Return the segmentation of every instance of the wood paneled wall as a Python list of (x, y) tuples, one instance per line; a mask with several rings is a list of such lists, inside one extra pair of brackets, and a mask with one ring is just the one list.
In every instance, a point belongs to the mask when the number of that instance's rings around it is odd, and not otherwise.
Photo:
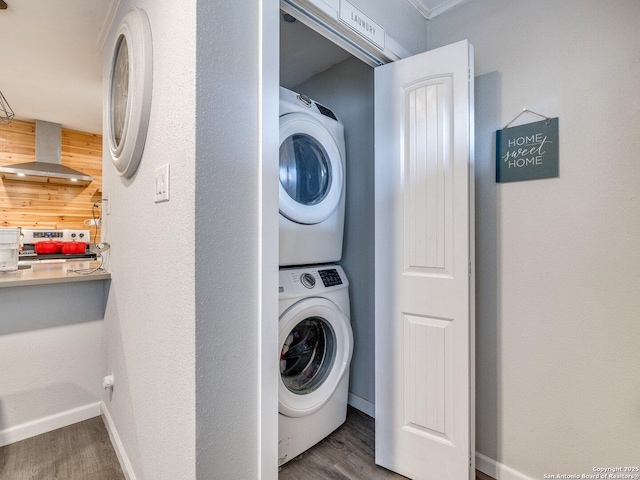
[[(94, 228), (83, 225), (83, 221), (92, 218), (92, 208), (95, 202), (101, 198), (102, 184), (102, 135), (63, 129), (61, 142), (62, 164), (90, 175), (95, 179), (90, 185), (85, 187), (23, 182), (0, 178), (0, 227), (16, 227), (58, 229), (68, 228), (75, 229), (91, 228), (93, 236)], [(15, 120), (8, 125), (0, 125), (0, 165), (5, 165), (35, 161), (35, 123)], [(96, 215), (100, 215), (100, 210), (96, 208)]]

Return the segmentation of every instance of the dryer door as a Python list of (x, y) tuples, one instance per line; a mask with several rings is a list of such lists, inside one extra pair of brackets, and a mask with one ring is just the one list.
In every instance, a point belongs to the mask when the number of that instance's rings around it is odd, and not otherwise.
[(291, 417), (299, 417), (311, 414), (321, 408), (331, 397), (349, 366), (353, 349), (353, 336), (349, 320), (341, 310), (332, 302), (323, 298), (308, 298), (297, 303), (284, 312), (280, 319), (280, 349), (279, 413)]
[(342, 193), (344, 180), (343, 163), (337, 143), (327, 128), (310, 116), (302, 113), (293, 113), (280, 116), (279, 203), (280, 213), (294, 222), (304, 224), (317, 224), (327, 219), (337, 208)]

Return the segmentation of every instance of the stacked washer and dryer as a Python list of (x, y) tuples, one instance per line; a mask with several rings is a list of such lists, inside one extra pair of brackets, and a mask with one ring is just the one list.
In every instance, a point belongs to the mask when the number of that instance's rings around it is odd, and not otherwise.
[(345, 157), (344, 127), (331, 110), (305, 96), (280, 87), (279, 232), (280, 237), (279, 320), (280, 370), (279, 393), (279, 465), (286, 463), (324, 438), (345, 422), (347, 411), (349, 368), (353, 350), (353, 336), (350, 321), (350, 308), (347, 279), (341, 267), (336, 264), (342, 257), (344, 223), (346, 166)]

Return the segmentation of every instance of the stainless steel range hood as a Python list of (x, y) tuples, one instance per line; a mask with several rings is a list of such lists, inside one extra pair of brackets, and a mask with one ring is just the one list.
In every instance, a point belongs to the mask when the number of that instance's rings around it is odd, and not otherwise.
[(78, 186), (87, 186), (94, 180), (91, 176), (62, 165), (61, 160), (61, 125), (36, 119), (36, 161), (5, 166), (0, 166), (0, 173), (4, 179), (34, 182)]

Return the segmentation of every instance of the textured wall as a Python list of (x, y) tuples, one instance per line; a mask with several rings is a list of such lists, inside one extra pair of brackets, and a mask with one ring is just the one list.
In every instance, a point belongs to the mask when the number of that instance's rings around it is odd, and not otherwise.
[(351, 58), (321, 73), (294, 88), (296, 92), (302, 93), (332, 109), (345, 125), (345, 135), (347, 170), (347, 183), (345, 217), (345, 228), (342, 265), (350, 281), (351, 321), (354, 334), (354, 353), (351, 366), (349, 391), (371, 403), (375, 403), (374, 380), (374, 329), (374, 184), (373, 89), (373, 69), (355, 58)]
[[(640, 96), (638, 92), (640, 3), (631, 0), (563, 2), (550, 1), (473, 0), (429, 22), (429, 49), (467, 38), (475, 47), (476, 64), (477, 312), (477, 450), (537, 479), (545, 473), (591, 473), (594, 466), (635, 466), (640, 456), (640, 351), (638, 347), (640, 299), (640, 255), (637, 248), (640, 235), (640, 171), (637, 162), (640, 145)], [(560, 178), (496, 185), (493, 135), (525, 107), (560, 119)]]
[[(113, 276), (105, 316), (105, 373), (115, 373), (114, 393), (103, 397), (138, 480), (195, 479), (195, 302), (194, 267), (195, 123), (196, 1), (174, 3), (148, 0), (124, 1), (121, 6), (110, 37), (103, 53), (105, 103), (108, 80), (109, 57), (115, 29), (131, 6), (143, 7), (149, 16), (153, 40), (153, 92), (149, 127), (142, 159), (138, 171), (129, 179), (120, 178), (107, 157), (104, 161), (104, 192), (111, 195), (111, 214), (105, 217), (104, 237), (111, 245), (108, 267)], [(171, 166), (171, 201), (154, 204), (154, 170), (168, 162)]]
[(234, 2), (198, 2), (198, 15), (198, 70), (196, 209), (196, 245), (199, 257), (196, 265), (197, 391), (197, 477), (204, 479), (232, 479), (276, 478), (277, 472), (277, 326), (277, 245), (278, 31), (279, 17), (277, 0), (242, 0)]

